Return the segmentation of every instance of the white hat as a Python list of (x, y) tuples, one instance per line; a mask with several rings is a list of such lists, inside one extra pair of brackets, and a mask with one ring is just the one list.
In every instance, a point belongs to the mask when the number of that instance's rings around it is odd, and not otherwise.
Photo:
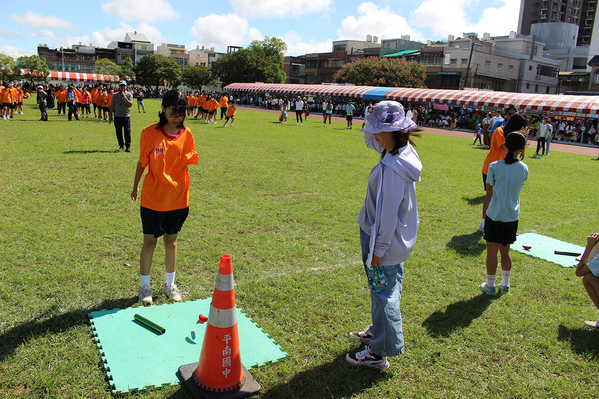
[(119, 85), (123, 85), (127, 86), (127, 85), (126, 81), (123, 80), (119, 82)]
[(372, 108), (372, 112), (366, 116), (366, 120), (367, 124), (365, 128), (360, 130), (363, 132), (372, 133), (399, 131), (403, 133), (409, 132), (417, 129), (417, 124), (411, 120), (412, 113), (408, 111), (408, 115), (405, 114), (403, 107), (399, 102), (393, 101), (381, 101)]

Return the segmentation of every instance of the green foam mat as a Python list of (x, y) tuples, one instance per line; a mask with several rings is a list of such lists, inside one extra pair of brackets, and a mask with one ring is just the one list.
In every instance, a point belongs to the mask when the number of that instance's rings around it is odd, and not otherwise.
[[(155, 306), (95, 311), (89, 314), (97, 345), (101, 354), (111, 387), (114, 393), (130, 392), (150, 387), (159, 387), (180, 382), (177, 373), (179, 367), (186, 364), (198, 362), (207, 324), (197, 324), (200, 313), (208, 317), (211, 298), (207, 299)], [(268, 335), (238, 308), (237, 315), (241, 361), (248, 369), (284, 359), (287, 355)], [(166, 332), (162, 336), (133, 319), (136, 313), (165, 328)]]
[[(585, 248), (580, 246), (561, 241), (553, 238), (533, 233), (518, 234), (516, 242), (509, 248), (525, 254), (552, 262), (564, 267), (576, 267), (578, 263), (576, 256), (566, 255), (558, 255), (553, 252), (556, 250), (572, 252), (583, 254)], [(529, 249), (524, 249), (523, 246), (532, 247)]]

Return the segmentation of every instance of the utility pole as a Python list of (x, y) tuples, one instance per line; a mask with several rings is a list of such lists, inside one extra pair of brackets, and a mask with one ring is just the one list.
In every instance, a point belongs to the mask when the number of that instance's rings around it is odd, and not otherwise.
[(464, 80), (464, 84), (462, 87), (462, 91), (464, 88), (468, 81), (468, 77), (471, 63), (473, 52), (475, 44), (473, 38), (470, 38), (471, 47), (470, 52), (468, 63), (466, 71), (466, 75)]

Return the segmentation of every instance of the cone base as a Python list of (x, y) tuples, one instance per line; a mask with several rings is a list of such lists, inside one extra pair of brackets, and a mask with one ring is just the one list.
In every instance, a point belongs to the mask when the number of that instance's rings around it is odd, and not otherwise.
[(205, 390), (198, 386), (193, 377), (194, 373), (198, 366), (198, 363), (192, 363), (190, 364), (179, 366), (179, 376), (184, 383), (193, 399), (199, 398), (204, 399), (241, 398), (249, 396), (258, 392), (261, 388), (259, 384), (251, 375), (242, 363), (241, 366), (245, 376), (245, 382), (237, 391), (229, 392), (217, 393)]

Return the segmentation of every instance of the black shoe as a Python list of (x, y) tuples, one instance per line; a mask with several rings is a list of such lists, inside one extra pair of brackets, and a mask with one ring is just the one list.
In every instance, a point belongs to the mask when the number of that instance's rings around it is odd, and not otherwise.
[(126, 152), (130, 153), (131, 152), (130, 148), (126, 148), (125, 151)]

